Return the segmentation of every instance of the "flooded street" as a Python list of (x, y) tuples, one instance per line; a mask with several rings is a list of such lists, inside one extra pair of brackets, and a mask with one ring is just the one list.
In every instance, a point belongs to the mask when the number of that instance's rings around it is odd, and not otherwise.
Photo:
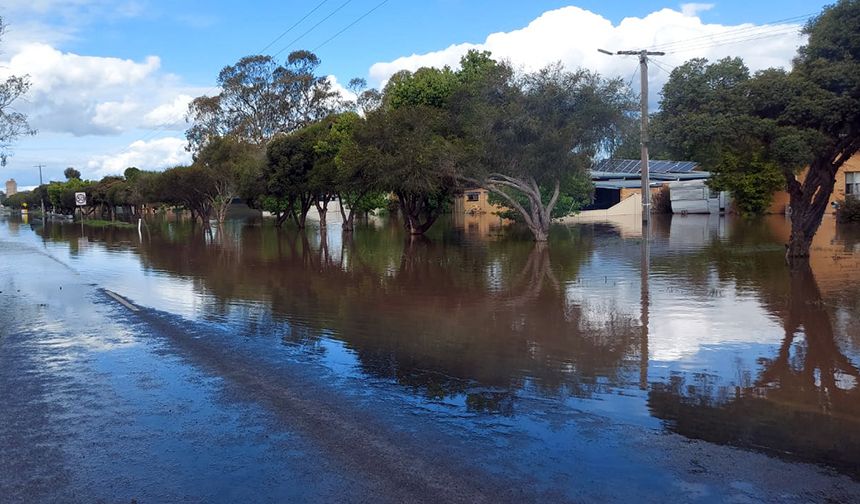
[[(0, 492), (16, 501), (203, 502), (271, 501), (430, 502), (616, 501), (859, 502), (860, 491), (860, 229), (825, 219), (814, 243), (810, 267), (789, 271), (783, 259), (790, 224), (780, 215), (753, 222), (709, 216), (659, 216), (645, 241), (637, 222), (556, 226), (547, 245), (534, 244), (520, 229), (499, 227), (491, 217), (438, 223), (425, 238), (409, 239), (396, 222), (363, 223), (351, 237), (330, 222), (329, 231), (277, 229), (268, 222), (234, 220), (221, 229), (154, 220), (142, 229), (83, 229), (75, 224), (32, 225), (18, 220), (0, 219)], [(140, 310), (131, 312), (105, 292), (117, 293)]]

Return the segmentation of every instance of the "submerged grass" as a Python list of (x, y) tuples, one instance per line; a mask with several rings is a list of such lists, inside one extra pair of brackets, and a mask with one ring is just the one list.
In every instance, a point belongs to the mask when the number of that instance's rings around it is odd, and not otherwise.
[(124, 229), (133, 229), (137, 225), (129, 223), (120, 221), (112, 221), (93, 219), (95, 220), (85, 220), (83, 224), (90, 227), (103, 228), (112, 227)]

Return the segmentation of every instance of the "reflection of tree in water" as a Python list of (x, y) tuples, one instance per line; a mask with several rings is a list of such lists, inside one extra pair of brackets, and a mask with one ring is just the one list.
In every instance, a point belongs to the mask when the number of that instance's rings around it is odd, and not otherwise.
[[(674, 431), (689, 437), (767, 451), (780, 455), (833, 466), (860, 477), (860, 371), (840, 349), (834, 336), (832, 321), (810, 267), (806, 266), (786, 274), (790, 281), (787, 297), (782, 297), (784, 305), (775, 310), (783, 318), (784, 338), (775, 357), (759, 360), (762, 368), (756, 380), (730, 388), (717, 386), (711, 378), (703, 375), (688, 380), (681, 376), (673, 376), (668, 383), (653, 385), (649, 395), (649, 406), (657, 417), (665, 419)], [(764, 291), (765, 304), (777, 308), (773, 293)]]
[[(431, 400), (463, 396), (470, 411), (514, 412), (515, 396), (524, 388), (540, 394), (573, 394), (586, 397), (620, 383), (628, 367), (636, 371), (639, 340), (635, 321), (619, 316), (609, 322), (586, 320), (580, 307), (567, 302), (563, 285), (577, 277), (581, 265), (594, 247), (587, 231), (541, 246), (514, 239), (466, 245), (446, 239), (405, 241), (401, 230), (358, 230), (343, 240), (341, 251), (333, 251), (325, 234), (316, 245), (305, 233), (250, 225), (232, 242), (230, 230), (220, 235), (226, 241), (210, 240), (177, 228), (153, 228), (152, 239), (145, 241), (140, 253), (143, 266), (189, 279), (203, 287), (206, 315), (220, 317), (243, 334), (266, 336), (279, 329), (286, 343), (312, 346), (315, 339), (324, 336), (339, 339), (356, 354), (359, 368), (367, 375), (394, 381)], [(271, 307), (263, 314), (244, 311), (250, 305)]]

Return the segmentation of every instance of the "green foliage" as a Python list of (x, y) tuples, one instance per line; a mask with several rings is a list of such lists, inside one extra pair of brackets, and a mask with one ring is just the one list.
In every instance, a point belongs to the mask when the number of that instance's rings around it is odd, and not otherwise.
[(15, 210), (19, 210), (26, 207), (32, 206), (30, 202), (32, 201), (32, 192), (28, 191), (23, 191), (7, 197), (3, 203), (3, 205), (7, 207)]
[(97, 219), (87, 219), (83, 221), (86, 226), (98, 228), (107, 228), (112, 227), (122, 229), (132, 229), (137, 228), (135, 224), (125, 222), (117, 221), (109, 221)]
[(844, 222), (842, 223), (853, 222), (855, 223), (860, 222), (860, 198), (853, 197), (849, 196), (844, 200), (838, 202), (837, 218), (838, 222)]
[(792, 85), (787, 74), (780, 70), (768, 70), (751, 77), (747, 68), (739, 58), (726, 58), (711, 64), (703, 59), (691, 60), (675, 69), (662, 92), (661, 110), (654, 118), (652, 131), (655, 144), (673, 158), (698, 161), (703, 168), (715, 174), (709, 185), (714, 189), (731, 193), (741, 213), (746, 216), (760, 215), (767, 210), (774, 192), (785, 186), (785, 173), (797, 172), (809, 163), (808, 144), (796, 129), (782, 125), (767, 115), (775, 94), (788, 93)]
[[(860, 149), (860, 36), (860, 0), (840, 0), (809, 21), (803, 32), (809, 36), (807, 44), (800, 48), (792, 70), (768, 69), (751, 76), (739, 58), (727, 58), (711, 64), (702, 59), (692, 60), (674, 70), (663, 92), (661, 108), (653, 123), (653, 139), (674, 157), (699, 161), (703, 167), (716, 173), (714, 187), (729, 188), (745, 214), (756, 214), (766, 210), (771, 192), (785, 186), (791, 195), (793, 237), (803, 237), (806, 248), (792, 249), (792, 255), (804, 255), (826, 209), (837, 169)], [(799, 172), (808, 165), (809, 171), (802, 181), (798, 179)], [(782, 175), (783, 183), (777, 183), (777, 173)]]
[(47, 199), (54, 211), (58, 213), (72, 214), (77, 207), (75, 197), (75, 192), (86, 192), (88, 201), (91, 202), (93, 182), (83, 181), (78, 178), (72, 178), (64, 182), (50, 182), (47, 186)]
[(405, 70), (394, 74), (390, 79), (384, 91), (384, 103), (393, 108), (398, 108), (404, 106), (424, 106), (442, 108), (447, 105), (448, 100), (457, 88), (459, 83), (457, 75), (447, 66), (442, 69), (430, 68), (422, 68), (413, 73)]
[(784, 186), (785, 180), (782, 171), (776, 162), (763, 160), (754, 153), (751, 158), (743, 159), (731, 153), (727, 153), (720, 162), (712, 179), (708, 181), (708, 186), (717, 191), (729, 191), (734, 197), (736, 205), (742, 216), (752, 217), (763, 214), (771, 204), (774, 192)]

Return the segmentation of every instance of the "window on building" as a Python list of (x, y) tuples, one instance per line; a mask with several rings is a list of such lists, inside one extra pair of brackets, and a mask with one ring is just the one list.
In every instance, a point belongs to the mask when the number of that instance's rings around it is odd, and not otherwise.
[(860, 172), (846, 172), (846, 186), (845, 191), (846, 195), (850, 195), (856, 198), (860, 198)]
[(475, 202), (479, 201), (479, 199), (480, 193), (476, 192), (470, 192), (466, 194), (467, 200), (467, 201), (471, 202)]

